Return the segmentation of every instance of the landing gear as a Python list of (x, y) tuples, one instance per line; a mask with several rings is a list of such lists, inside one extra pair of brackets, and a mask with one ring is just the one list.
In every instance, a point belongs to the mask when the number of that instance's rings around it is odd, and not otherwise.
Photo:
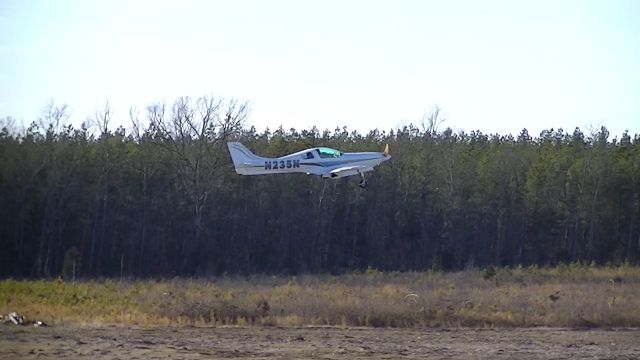
[(360, 172), (362, 179), (359, 183), (358, 185), (362, 188), (366, 188), (367, 184), (367, 183), (364, 172)]

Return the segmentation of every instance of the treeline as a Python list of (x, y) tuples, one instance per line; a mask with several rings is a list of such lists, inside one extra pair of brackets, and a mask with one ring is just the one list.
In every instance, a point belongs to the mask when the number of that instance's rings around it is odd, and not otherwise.
[[(343, 128), (332, 131), (283, 129), (261, 132), (241, 126), (248, 113), (247, 104), (215, 98), (180, 99), (170, 105), (152, 105), (141, 114), (131, 111), (131, 129), (111, 129), (112, 118), (108, 107), (94, 117), (91, 131), (84, 125), (77, 129), (65, 123), (67, 107), (49, 106), (40, 120), (21, 133), (12, 128), (8, 117), (0, 122), (0, 276), (35, 277), (157, 276), (268, 273), (309, 273), (340, 272), (372, 268), (387, 270), (459, 269), (467, 267), (568, 263), (574, 261), (604, 263), (638, 262), (640, 251), (640, 136), (626, 133), (612, 139), (605, 128), (585, 134), (581, 131), (545, 130), (535, 139), (524, 129), (517, 137), (439, 130), (436, 111), (425, 125), (363, 134)], [(259, 155), (278, 156), (313, 146), (328, 146), (344, 151), (381, 151), (388, 143), (393, 157), (369, 175), (369, 187), (360, 189), (355, 178), (328, 180), (299, 174), (246, 177), (234, 173), (225, 141), (239, 140)]]

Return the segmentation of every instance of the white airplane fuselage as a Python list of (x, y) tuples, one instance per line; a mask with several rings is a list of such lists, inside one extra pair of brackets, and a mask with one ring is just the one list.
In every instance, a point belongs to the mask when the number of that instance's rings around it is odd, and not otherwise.
[(288, 155), (276, 158), (261, 157), (254, 154), (239, 142), (229, 142), (228, 147), (237, 173), (243, 175), (258, 175), (292, 173), (301, 173), (317, 175), (327, 178), (338, 178), (360, 174), (374, 170), (374, 167), (391, 158), (387, 152), (371, 152), (343, 153), (333, 149), (321, 147), (307, 149)]

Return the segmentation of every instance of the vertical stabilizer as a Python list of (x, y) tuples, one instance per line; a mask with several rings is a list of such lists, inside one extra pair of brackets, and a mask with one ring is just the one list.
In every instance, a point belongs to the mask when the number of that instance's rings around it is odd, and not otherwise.
[(254, 154), (247, 148), (239, 142), (228, 142), (227, 144), (236, 172), (240, 174), (242, 173), (242, 169), (249, 167), (253, 165), (258, 165), (262, 163), (265, 159)]

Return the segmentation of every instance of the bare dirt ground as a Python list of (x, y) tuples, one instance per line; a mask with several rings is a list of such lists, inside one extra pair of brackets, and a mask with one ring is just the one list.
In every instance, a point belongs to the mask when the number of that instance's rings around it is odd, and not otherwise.
[(309, 327), (290, 328), (270, 327), (171, 327), (139, 328), (112, 326), (91, 327), (61, 326), (42, 328), (7, 326), (0, 326), (0, 359), (222, 359), (226, 358), (241, 359), (430, 359), (640, 359), (640, 329), (602, 329), (580, 330), (549, 328), (509, 328), (487, 329), (455, 328), (451, 329), (408, 329)]

